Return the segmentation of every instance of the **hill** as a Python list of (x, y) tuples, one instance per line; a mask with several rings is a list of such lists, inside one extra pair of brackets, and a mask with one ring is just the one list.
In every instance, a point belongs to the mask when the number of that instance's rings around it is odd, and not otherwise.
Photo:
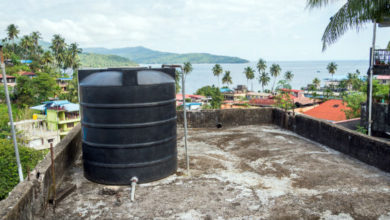
[(98, 54), (90, 53), (83, 53), (79, 55), (82, 66), (83, 67), (90, 67), (94, 68), (109, 67), (121, 67), (138, 66), (137, 63), (136, 63), (132, 61), (127, 58), (115, 55)]
[(83, 52), (99, 54), (111, 54), (127, 58), (133, 61), (138, 63), (149, 64), (177, 63), (181, 63), (190, 61), (192, 63), (246, 63), (250, 61), (236, 57), (223, 56), (215, 55), (207, 53), (192, 53), (180, 54), (176, 53), (164, 52), (153, 50), (140, 46), (136, 47), (116, 48), (113, 49), (101, 48), (83, 48)]

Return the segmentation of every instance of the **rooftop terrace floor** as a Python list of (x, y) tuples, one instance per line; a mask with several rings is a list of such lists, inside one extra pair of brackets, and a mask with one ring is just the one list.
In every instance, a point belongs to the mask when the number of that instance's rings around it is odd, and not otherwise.
[(130, 186), (110, 187), (112, 194), (105, 186), (88, 181), (83, 177), (81, 160), (77, 162), (65, 179), (65, 184), (74, 183), (78, 189), (57, 205), (55, 216), (47, 209), (47, 219), (206, 219), (243, 219), (378, 219), (390, 219), (390, 175), (328, 148), (305, 139), (290, 132), (271, 125), (245, 126), (217, 129), (189, 129), (189, 146), (191, 173), (190, 177), (185, 175), (185, 159), (183, 145), (183, 130), (178, 130), (179, 169), (176, 174), (162, 180), (136, 186), (136, 202), (131, 203), (129, 198)]

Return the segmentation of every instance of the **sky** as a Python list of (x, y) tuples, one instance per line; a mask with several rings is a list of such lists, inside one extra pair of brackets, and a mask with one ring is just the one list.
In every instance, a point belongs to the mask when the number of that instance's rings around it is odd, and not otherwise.
[[(156, 50), (181, 53), (198, 52), (203, 52), (221, 55), (235, 56), (254, 61), (259, 59), (287, 61), (302, 60), (367, 60), (369, 56), (369, 49), (372, 43), (372, 24), (368, 24), (358, 32), (350, 30), (326, 51), (322, 52), (321, 36), (330, 18), (345, 1), (337, 1), (332, 4), (320, 9), (306, 9), (306, 0), (137, 0), (22, 0), (3, 0), (2, 5), (0, 25), (0, 35), (3, 39), (6, 35), (6, 27), (12, 23), (18, 26), (22, 35), (38, 30), (45, 41), (50, 41), (54, 34), (61, 34), (68, 43), (77, 42), (81, 48), (92, 47), (104, 47), (109, 48), (142, 46)], [(377, 47), (385, 48), (390, 39), (390, 28), (379, 28), (377, 34)]]

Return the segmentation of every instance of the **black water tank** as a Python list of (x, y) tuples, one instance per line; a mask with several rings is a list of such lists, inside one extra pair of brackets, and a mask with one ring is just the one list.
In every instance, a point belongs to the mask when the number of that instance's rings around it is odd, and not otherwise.
[(177, 166), (176, 126), (175, 89), (175, 70), (166, 68), (162, 69), (132, 68), (111, 68), (105, 69), (79, 70), (80, 94), (83, 152), (84, 176), (91, 181), (99, 183), (119, 185), (131, 183), (131, 178), (135, 176), (139, 178), (139, 183), (154, 181), (168, 176), (176, 172)]

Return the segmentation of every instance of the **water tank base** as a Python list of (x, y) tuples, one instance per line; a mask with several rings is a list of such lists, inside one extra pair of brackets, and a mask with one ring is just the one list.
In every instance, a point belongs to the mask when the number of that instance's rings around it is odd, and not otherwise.
[(100, 184), (113, 185), (131, 185), (131, 178), (135, 176), (139, 179), (138, 183), (146, 183), (162, 179), (176, 173), (177, 169), (177, 155), (173, 155), (170, 159), (162, 162), (157, 166), (153, 165), (136, 167), (128, 167), (121, 165), (116, 166), (118, 167), (108, 167), (104, 165), (89, 163), (86, 161), (83, 162), (84, 170), (84, 176), (89, 180)]

